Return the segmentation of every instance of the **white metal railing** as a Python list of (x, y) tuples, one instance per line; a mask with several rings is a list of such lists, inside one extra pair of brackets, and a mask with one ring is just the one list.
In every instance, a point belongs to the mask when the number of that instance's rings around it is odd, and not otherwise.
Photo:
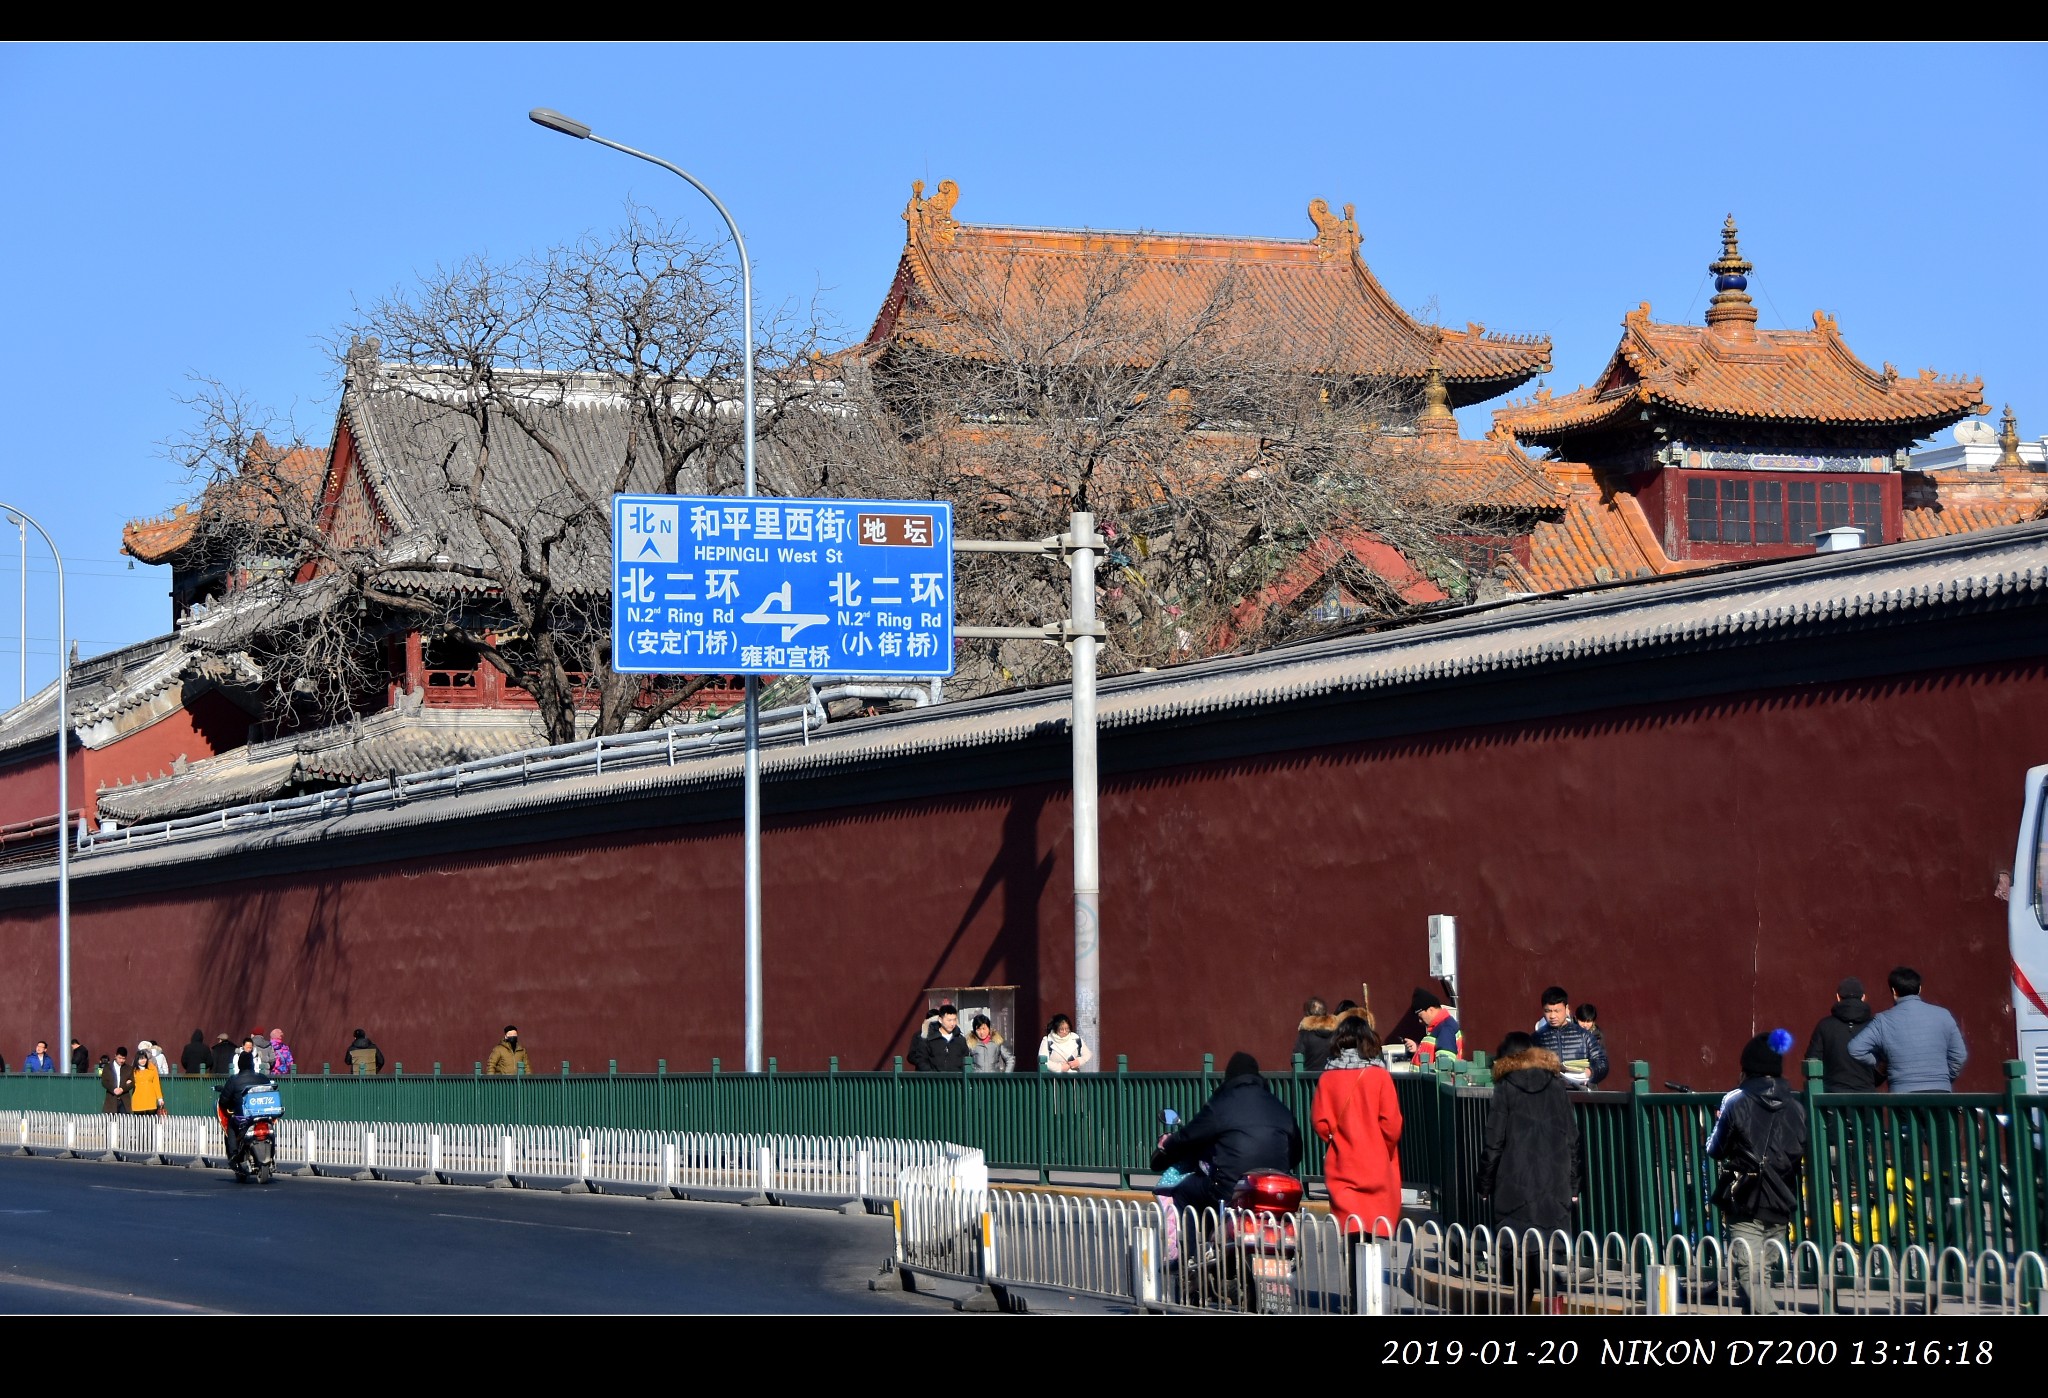
[[(109, 822), (99, 831), (80, 824), (76, 847), (80, 854), (161, 844), (243, 830), (398, 807), (411, 801), (614, 770), (667, 765), (742, 738), (745, 716), (733, 714), (713, 720), (631, 733), (607, 735), (556, 746), (531, 749), (304, 795), (233, 806), (202, 814), (124, 826)], [(763, 738), (802, 733), (804, 740), (827, 724), (825, 703), (837, 698), (909, 698), (920, 708), (931, 702), (928, 690), (920, 686), (848, 683), (811, 689), (804, 703), (762, 711), (760, 719)]]
[(1757, 1254), (1742, 1240), (1559, 1233), (1547, 1235), (1403, 1220), (1368, 1238), (1326, 1213), (1299, 1213), (1285, 1242), (1254, 1227), (1258, 1216), (1171, 1208), (1157, 1202), (997, 1189), (982, 1191), (907, 1183), (897, 1204), (899, 1263), (996, 1286), (1037, 1287), (1155, 1310), (1256, 1310), (1262, 1261), (1290, 1261), (1286, 1309), (1300, 1313), (1512, 1314), (1530, 1312), (1631, 1315), (1786, 1313), (1859, 1315), (2048, 1314), (2048, 1261), (2043, 1255), (1838, 1245), (1827, 1255), (1814, 1243), (1768, 1243)]
[[(570, 1127), (300, 1120), (285, 1118), (276, 1127), (276, 1163), (284, 1167), (584, 1180), (596, 1184), (893, 1198), (906, 1187), (946, 1193), (985, 1191), (988, 1173), (980, 1150), (924, 1140), (664, 1132)], [(0, 1145), (141, 1157), (220, 1157), (225, 1146), (216, 1118), (0, 1111)]]

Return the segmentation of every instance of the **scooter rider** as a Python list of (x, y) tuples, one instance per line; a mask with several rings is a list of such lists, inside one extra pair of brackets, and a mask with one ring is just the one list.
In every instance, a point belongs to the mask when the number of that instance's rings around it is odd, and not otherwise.
[(245, 1037), (233, 1061), (234, 1072), (217, 1089), (220, 1117), (226, 1140), (227, 1154), (231, 1160), (238, 1154), (241, 1146), (240, 1134), (236, 1124), (245, 1095), (251, 1090), (276, 1086), (271, 1078), (258, 1070), (255, 1045), (253, 1037)]
[(1224, 1081), (1197, 1115), (1155, 1151), (1150, 1167), (1157, 1172), (1202, 1161), (1208, 1172), (1194, 1171), (1170, 1191), (1182, 1206), (1199, 1208), (1225, 1206), (1237, 1181), (1251, 1171), (1262, 1169), (1295, 1171), (1303, 1155), (1301, 1130), (1292, 1113), (1268, 1090), (1255, 1057), (1240, 1051), (1228, 1060)]

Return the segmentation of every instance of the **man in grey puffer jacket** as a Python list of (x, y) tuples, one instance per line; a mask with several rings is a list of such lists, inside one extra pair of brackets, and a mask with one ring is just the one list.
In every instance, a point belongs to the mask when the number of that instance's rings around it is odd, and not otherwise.
[(1918, 972), (1902, 965), (1891, 972), (1888, 981), (1895, 1003), (1893, 1008), (1879, 1015), (1850, 1040), (1849, 1052), (1856, 1060), (1875, 1067), (1882, 1061), (1888, 1068), (1891, 1092), (1950, 1092), (1967, 1060), (1967, 1049), (1951, 1012), (1921, 1000), (1922, 979)]

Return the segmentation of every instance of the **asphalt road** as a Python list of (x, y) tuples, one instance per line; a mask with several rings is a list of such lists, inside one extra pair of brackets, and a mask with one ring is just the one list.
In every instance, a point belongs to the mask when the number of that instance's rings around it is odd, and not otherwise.
[(933, 1299), (867, 1290), (867, 1281), (892, 1248), (889, 1220), (808, 1210), (511, 1191), (280, 1177), (267, 1187), (239, 1185), (224, 1171), (0, 1157), (0, 1313), (621, 1313), (914, 1313), (946, 1309)]

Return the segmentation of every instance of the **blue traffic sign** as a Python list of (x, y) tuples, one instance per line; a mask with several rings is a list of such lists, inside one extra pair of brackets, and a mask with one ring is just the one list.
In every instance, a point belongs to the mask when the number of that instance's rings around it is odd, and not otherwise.
[(945, 677), (953, 671), (953, 588), (951, 510), (949, 503), (830, 499), (621, 495), (614, 497), (612, 668), (619, 673), (890, 676)]

